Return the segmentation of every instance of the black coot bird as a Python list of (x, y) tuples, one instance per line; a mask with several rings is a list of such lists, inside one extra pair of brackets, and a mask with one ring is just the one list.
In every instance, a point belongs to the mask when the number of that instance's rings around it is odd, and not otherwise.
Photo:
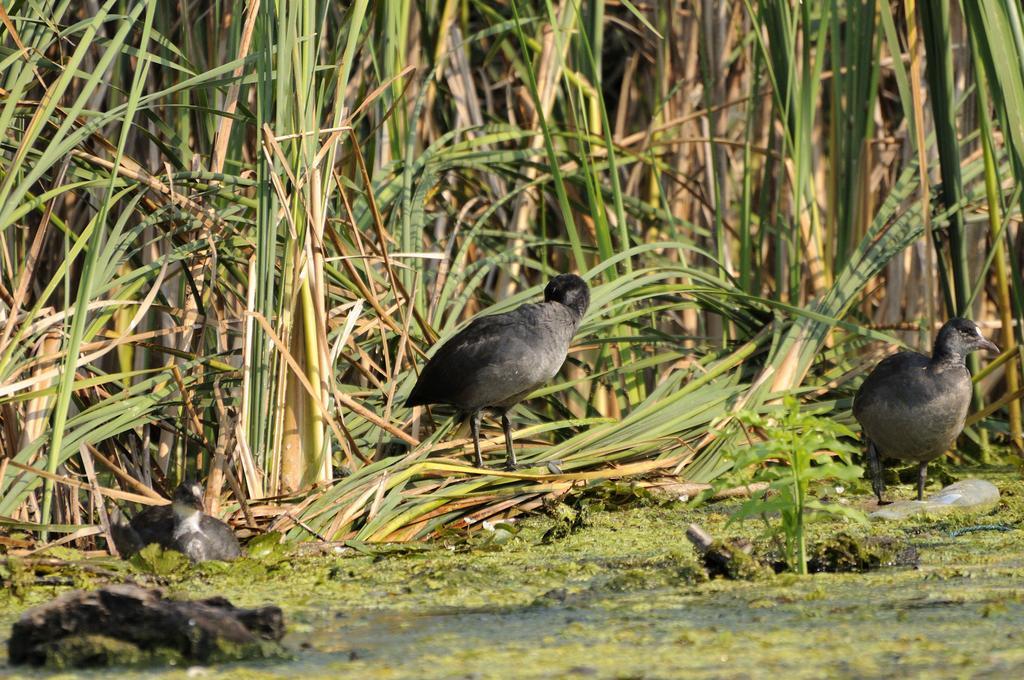
[(507, 411), (537, 388), (555, 376), (565, 360), (570, 343), (589, 304), (589, 290), (585, 281), (577, 275), (563, 274), (553, 278), (544, 289), (544, 303), (525, 304), (510, 312), (476, 318), (465, 328), (451, 338), (429, 359), (405, 403), (407, 407), (437, 403), (450, 404), (469, 418), (477, 466), (484, 467), (479, 444), (479, 429), (482, 411), (486, 410), (500, 416), (505, 438), (507, 457), (506, 466), (511, 469), (517, 466)]
[(232, 530), (226, 523), (203, 512), (202, 490), (198, 482), (180, 485), (175, 493), (172, 505), (175, 521), (172, 537), (175, 549), (189, 557), (194, 563), (208, 560), (230, 561), (241, 556), (241, 548)]
[(881, 504), (883, 489), (880, 456), (919, 462), (918, 500), (922, 500), (928, 462), (949, 450), (963, 429), (972, 394), (971, 376), (964, 363), (968, 353), (981, 349), (998, 352), (996, 345), (984, 338), (976, 324), (968, 319), (954, 318), (944, 324), (937, 335), (931, 357), (908, 351), (900, 352), (881, 361), (863, 382), (854, 399), (853, 414), (861, 425), (867, 441), (867, 453), (874, 491)]
[(148, 507), (137, 515), (127, 524), (120, 522), (111, 525), (111, 533), (121, 555), (126, 558), (152, 543), (181, 552), (194, 562), (213, 560), (229, 561), (238, 558), (241, 554), (239, 543), (228, 525), (202, 511), (202, 488), (197, 482), (184, 482), (175, 491), (170, 505)]

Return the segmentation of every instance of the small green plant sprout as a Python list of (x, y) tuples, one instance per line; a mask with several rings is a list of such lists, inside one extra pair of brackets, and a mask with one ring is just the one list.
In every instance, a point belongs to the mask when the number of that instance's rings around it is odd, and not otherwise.
[[(767, 483), (767, 489), (755, 494), (736, 511), (730, 522), (756, 517), (763, 518), (771, 536), (782, 539), (786, 560), (791, 570), (800, 574), (807, 574), (807, 559), (804, 529), (806, 518), (817, 514), (842, 517), (859, 522), (867, 522), (864, 513), (851, 507), (821, 501), (810, 494), (810, 485), (823, 482), (836, 483), (853, 481), (862, 477), (863, 469), (850, 461), (856, 447), (843, 439), (854, 435), (846, 426), (822, 415), (822, 410), (802, 413), (799, 401), (793, 396), (786, 396), (781, 406), (766, 415), (744, 410), (736, 416), (747, 429), (750, 445), (737, 450), (732, 457), (732, 469), (720, 483), (733, 486), (749, 483)], [(778, 525), (773, 525), (769, 518), (776, 513), (782, 518)]]

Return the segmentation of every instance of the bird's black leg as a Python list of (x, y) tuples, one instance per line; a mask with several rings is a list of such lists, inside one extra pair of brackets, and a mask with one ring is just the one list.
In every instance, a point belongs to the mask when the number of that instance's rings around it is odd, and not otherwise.
[(501, 414), (501, 422), (505, 438), (507, 456), (506, 463), (506, 469), (511, 470), (517, 469), (518, 465), (513, 446), (511, 435), (511, 424), (506, 412)]
[(872, 478), (872, 488), (878, 499), (879, 506), (885, 504), (882, 497), (884, 489), (884, 482), (882, 476), (882, 468), (880, 458), (874, 443), (868, 440), (867, 455), (870, 473)]
[(482, 412), (477, 411), (470, 414), (470, 425), (476, 460), (476, 466), (483, 469), (484, 465), (480, 449), (479, 438), (479, 432)]
[(917, 499), (919, 501), (923, 500), (923, 495), (927, 477), (927, 461), (923, 461), (919, 463), (918, 475), (917, 492), (918, 490)]

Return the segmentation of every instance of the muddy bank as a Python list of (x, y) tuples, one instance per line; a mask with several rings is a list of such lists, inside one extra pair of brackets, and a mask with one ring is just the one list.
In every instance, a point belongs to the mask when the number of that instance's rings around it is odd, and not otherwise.
[[(1004, 494), (994, 509), (979, 515), (956, 514), (863, 526), (840, 522), (810, 524), (812, 540), (844, 531), (854, 536), (890, 539), (916, 548), (920, 565), (849, 574), (781, 575), (748, 583), (708, 578), (685, 536), (687, 524), (696, 521), (716, 535), (763, 542), (758, 522), (726, 527), (728, 505), (720, 504), (693, 510), (679, 504), (590, 513), (584, 526), (543, 541), (556, 520), (543, 516), (477, 534), (468, 542), (453, 538), (430, 546), (395, 550), (369, 546), (335, 555), (301, 558), (273, 552), (227, 566), (211, 563), (156, 576), (133, 575), (161, 583), (170, 594), (193, 598), (221, 595), (246, 608), (272, 601), (282, 607), (290, 626), (285, 641), (295, 659), (218, 667), (202, 677), (516, 677), (704, 677), (736, 672), (753, 677), (820, 675), (822, 668), (839, 677), (921, 674), (948, 676), (1021, 674), (1024, 662), (1024, 485), (1007, 476), (990, 476)], [(33, 585), (25, 581), (15, 594), (0, 594), (0, 624), (5, 633), (22, 610), (67, 589), (68, 585)], [(54, 575), (77, 583), (104, 581), (109, 577), (66, 569)], [(150, 677), (186, 677), (183, 669), (154, 672)]]

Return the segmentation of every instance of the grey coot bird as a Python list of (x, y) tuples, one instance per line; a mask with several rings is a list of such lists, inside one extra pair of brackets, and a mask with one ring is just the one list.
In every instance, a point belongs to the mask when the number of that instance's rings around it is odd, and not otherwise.
[(572, 339), (589, 305), (589, 290), (585, 281), (577, 275), (563, 274), (552, 278), (544, 290), (544, 302), (523, 305), (507, 313), (479, 317), (451, 338), (429, 359), (405, 403), (407, 407), (437, 403), (450, 404), (469, 419), (477, 466), (484, 467), (479, 444), (479, 429), (482, 412), (486, 410), (500, 416), (505, 439), (507, 456), (506, 466), (511, 469), (517, 466), (507, 411), (537, 388), (555, 376), (564, 362)]
[(129, 557), (151, 543), (155, 543), (166, 549), (178, 550), (194, 562), (213, 560), (229, 561), (241, 557), (241, 549), (234, 534), (228, 525), (202, 511), (202, 488), (197, 482), (184, 482), (175, 491), (170, 505), (148, 507), (133, 518), (129, 524), (120, 523), (112, 524), (111, 530), (115, 543), (123, 557)]
[(908, 351), (900, 352), (881, 361), (863, 382), (854, 399), (853, 413), (864, 431), (874, 492), (881, 504), (883, 489), (880, 456), (918, 462), (918, 500), (922, 500), (928, 462), (949, 450), (963, 429), (972, 394), (971, 376), (965, 364), (966, 355), (980, 349), (998, 352), (996, 345), (983, 337), (977, 325), (969, 320), (955, 317), (944, 324), (937, 335), (931, 357)]

